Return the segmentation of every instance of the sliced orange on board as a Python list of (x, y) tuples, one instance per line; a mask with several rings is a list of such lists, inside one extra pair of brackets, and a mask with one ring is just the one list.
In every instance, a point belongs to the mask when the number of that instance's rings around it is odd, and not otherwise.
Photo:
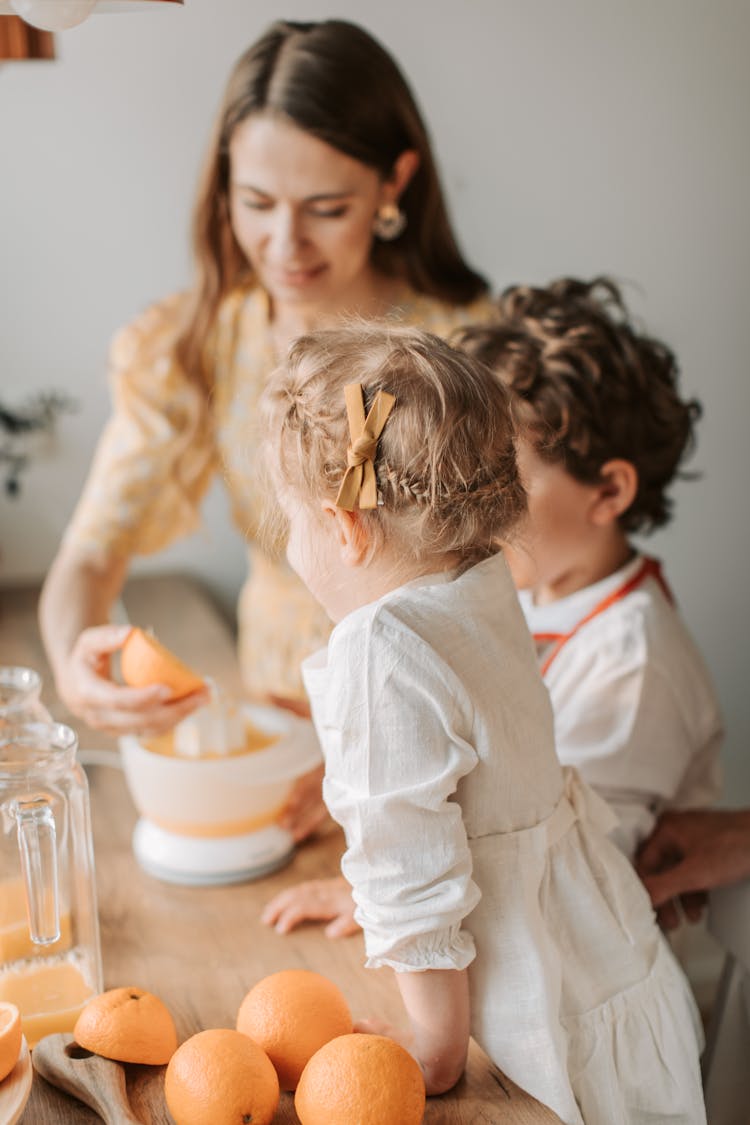
[(137, 987), (110, 989), (94, 997), (83, 1009), (75, 1025), (73, 1033), (76, 1041), (87, 1050), (107, 1058), (122, 1062), (155, 1065), (167, 1064), (177, 1048), (177, 1033), (171, 1014), (162, 1001), (153, 994)]
[(0, 1081), (4, 1080), (12, 1071), (20, 1055), (22, 1043), (22, 1036), (20, 1012), (17, 1006), (8, 1002), (0, 1002)]

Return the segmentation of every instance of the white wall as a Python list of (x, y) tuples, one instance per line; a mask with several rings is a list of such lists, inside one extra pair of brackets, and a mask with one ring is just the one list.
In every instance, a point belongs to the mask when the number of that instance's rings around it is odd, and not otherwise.
[[(431, 126), (458, 229), (468, 255), (500, 286), (522, 280), (542, 283), (558, 274), (608, 272), (627, 281), (632, 303), (647, 325), (675, 346), (683, 362), (684, 392), (699, 395), (705, 408), (694, 465), (702, 479), (677, 486), (677, 522), (653, 541), (717, 681), (729, 728), (727, 760), (729, 802), (750, 801), (750, 708), (743, 670), (750, 636), (746, 589), (750, 396), (746, 347), (750, 294), (750, 65), (750, 6), (743, 0), (622, 0), (618, 3), (595, 0), (340, 0), (329, 7), (302, 0), (188, 0), (182, 9), (96, 17), (58, 38), (57, 62), (0, 65), (0, 398), (19, 399), (27, 390), (66, 387), (81, 401), (80, 413), (62, 420), (57, 448), (33, 465), (18, 501), (0, 496), (0, 580), (17, 583), (43, 574), (79, 490), (94, 442), (107, 412), (105, 361), (109, 336), (147, 302), (187, 282), (189, 268), (186, 233), (196, 172), (228, 66), (272, 19), (343, 16), (365, 24), (392, 49), (410, 77)], [(225, 599), (233, 598), (243, 572), (243, 554), (217, 490), (209, 499), (206, 532), (142, 566), (187, 566), (202, 572)]]

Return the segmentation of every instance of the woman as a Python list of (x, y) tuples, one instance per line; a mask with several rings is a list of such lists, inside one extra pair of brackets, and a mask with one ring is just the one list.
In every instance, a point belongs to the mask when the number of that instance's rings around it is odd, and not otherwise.
[(464, 262), (452, 233), (426, 130), (405, 80), (387, 52), (363, 30), (342, 20), (317, 23), (276, 22), (239, 60), (229, 80), (200, 185), (194, 223), (196, 278), (192, 290), (154, 306), (116, 337), (111, 355), (115, 408), (99, 444), (89, 478), (43, 589), (40, 610), (42, 630), (60, 696), (73, 712), (94, 727), (112, 732), (168, 729), (203, 700), (198, 695), (177, 703), (165, 702), (162, 688), (129, 689), (110, 679), (110, 657), (123, 643), (128, 630), (105, 625), (134, 555), (157, 551), (198, 525), (200, 503), (215, 472), (220, 469), (229, 489), (234, 521), (249, 543), (250, 574), (239, 605), (239, 651), (248, 694), (304, 710), (299, 662), (327, 639), (328, 624), (296, 577), (257, 542), (261, 498), (253, 462), (256, 403), (266, 379), (295, 335), (349, 316), (394, 318), (447, 336), (456, 326), (492, 315), (484, 280)]

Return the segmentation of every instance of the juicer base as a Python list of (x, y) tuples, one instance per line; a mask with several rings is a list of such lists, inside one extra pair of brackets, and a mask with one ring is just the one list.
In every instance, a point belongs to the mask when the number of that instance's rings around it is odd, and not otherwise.
[(171, 833), (142, 817), (135, 826), (132, 843), (135, 856), (140, 866), (149, 874), (164, 882), (188, 885), (212, 885), (236, 883), (258, 879), (279, 869), (289, 862), (294, 852), (292, 837), (287, 831), (275, 825), (244, 835), (216, 838), (202, 838), (183, 836)]

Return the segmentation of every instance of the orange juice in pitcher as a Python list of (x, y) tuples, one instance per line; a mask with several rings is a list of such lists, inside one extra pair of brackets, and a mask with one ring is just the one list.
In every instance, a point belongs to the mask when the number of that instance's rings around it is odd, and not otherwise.
[(86, 777), (75, 759), (77, 740), (73, 730), (60, 724), (28, 722), (0, 727), (0, 999), (12, 1002), (20, 1008), (23, 1029), (30, 1046), (51, 1032), (71, 1030), (82, 1007), (101, 987), (101, 968)]
[(30, 1048), (34, 1047), (42, 1037), (58, 1032), (72, 1032), (79, 1014), (94, 992), (82, 973), (73, 963), (62, 961), (56, 963), (45, 961), (19, 973), (9, 973), (0, 977), (0, 1000), (10, 1002), (18, 1006), (22, 1019), (22, 1029)]

